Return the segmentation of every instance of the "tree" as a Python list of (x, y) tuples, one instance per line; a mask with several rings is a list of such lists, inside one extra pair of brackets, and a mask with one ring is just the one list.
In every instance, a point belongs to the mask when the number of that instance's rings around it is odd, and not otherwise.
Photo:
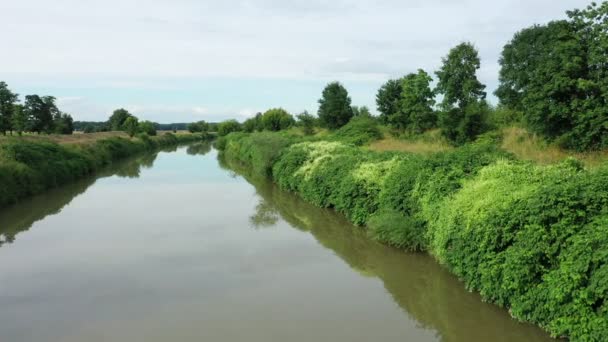
[(12, 118), (15, 104), (18, 100), (18, 94), (14, 93), (10, 90), (5, 82), (0, 82), (0, 131), (4, 136), (6, 133), (6, 131), (13, 131), (12, 126)]
[(380, 118), (383, 123), (389, 123), (388, 118), (393, 115), (398, 113), (400, 111), (401, 107), (400, 103), (402, 91), (402, 83), (400, 79), (394, 79), (386, 82), (378, 91), (376, 96), (376, 100), (377, 108), (380, 113)]
[(443, 66), (436, 72), (438, 82), (435, 92), (444, 96), (441, 105), (442, 110), (439, 117), (439, 125), (444, 135), (454, 143), (461, 144), (471, 140), (481, 133), (485, 123), (481, 122), (471, 122), (471, 120), (478, 120), (484, 117), (485, 113), (473, 113), (488, 106), (485, 102), (486, 93), (484, 92), (485, 86), (477, 78), (476, 73), (480, 66), (480, 61), (477, 50), (471, 43), (462, 43), (449, 51), (448, 57), (442, 58)]
[(56, 134), (72, 134), (74, 130), (73, 118), (69, 114), (58, 112), (53, 122), (53, 129)]
[(370, 111), (368, 107), (366, 106), (362, 106), (360, 107), (356, 106), (352, 106), (353, 116), (355, 117), (362, 116), (366, 116), (370, 117), (372, 116)]
[(132, 116), (126, 109), (121, 108), (116, 110), (115, 110), (108, 120), (108, 125), (111, 131), (120, 131), (124, 129), (123, 125), (127, 119), (128, 118)]
[(41, 97), (37, 95), (26, 95), (24, 105), (24, 110), (31, 124), (31, 131), (39, 133), (51, 133), (53, 130), (53, 120), (59, 111), (55, 104), (55, 98), (51, 96), (47, 96)]
[(237, 132), (241, 130), (241, 126), (238, 121), (237, 121), (233, 119), (231, 120), (224, 121), (218, 124), (218, 129), (217, 129), (219, 137), (220, 136), (224, 136), (228, 134), (233, 132)]
[(316, 120), (314, 116), (310, 114), (306, 111), (302, 113), (297, 115), (297, 122), (298, 126), (302, 127), (303, 133), (306, 135), (310, 135), (314, 134), (314, 128)]
[(416, 133), (420, 133), (435, 126), (437, 119), (432, 107), (435, 105), (434, 94), (430, 87), (432, 80), (428, 73), (421, 69), (416, 73), (412, 73), (407, 75), (401, 79), (401, 87), (402, 91), (400, 101), (400, 109), (387, 116), (388, 122), (391, 126), (400, 129), (408, 129)]
[(23, 105), (18, 104), (14, 104), (13, 109), (12, 122), (12, 126), (13, 130), (17, 132), (21, 136), (23, 132), (29, 130), (29, 120)]
[(139, 125), (138, 120), (137, 118), (133, 116), (129, 116), (125, 121), (123, 124), (124, 131), (131, 137), (133, 137), (138, 131)]
[(141, 132), (145, 133), (150, 136), (155, 136), (157, 135), (157, 131), (156, 127), (154, 123), (150, 121), (143, 121), (139, 123), (139, 128), (137, 129)]
[(495, 94), (499, 97), (501, 105), (523, 113), (524, 122), (530, 130), (552, 140), (558, 140), (562, 145), (580, 150), (601, 148), (608, 146), (608, 62), (606, 56), (608, 49), (608, 2), (601, 5), (593, 4), (585, 9), (568, 12), (569, 20), (554, 21), (544, 25), (536, 25), (516, 33), (511, 41), (504, 47), (500, 60), (500, 84)]
[(351, 100), (346, 89), (338, 82), (334, 82), (327, 85), (323, 91), (322, 96), (319, 102), (318, 116), (322, 124), (329, 129), (336, 129), (346, 125), (353, 116), (351, 105)]
[(293, 116), (288, 113), (288, 112), (281, 108), (274, 108), (268, 110), (262, 115), (261, 120), (262, 127), (267, 130), (272, 131), (277, 131), (289, 128), (295, 123)]
[(253, 117), (249, 118), (245, 120), (242, 126), (243, 126), (243, 131), (250, 133), (263, 130), (262, 119), (262, 113), (258, 113)]

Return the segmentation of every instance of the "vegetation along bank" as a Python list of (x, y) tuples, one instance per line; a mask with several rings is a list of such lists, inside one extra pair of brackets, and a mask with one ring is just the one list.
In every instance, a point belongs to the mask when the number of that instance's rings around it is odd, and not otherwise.
[[(94, 172), (114, 161), (138, 153), (176, 144), (207, 139), (211, 136), (207, 134), (179, 134), (167, 133), (156, 136), (150, 136), (144, 133), (140, 133), (134, 138), (118, 136), (103, 137), (98, 140), (84, 139), (79, 143), (77, 139), (68, 143), (53, 142), (50, 137), (41, 138), (36, 136), (6, 137), (0, 139), (0, 208), (12, 204), (24, 197), (42, 192), (47, 189), (58, 186), (77, 179)], [(83, 137), (91, 137), (82, 133)]]

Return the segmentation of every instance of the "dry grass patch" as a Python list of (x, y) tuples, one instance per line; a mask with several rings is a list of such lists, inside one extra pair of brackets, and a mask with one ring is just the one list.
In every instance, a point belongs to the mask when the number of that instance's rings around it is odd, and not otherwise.
[(519, 159), (532, 161), (541, 164), (551, 164), (558, 163), (569, 157), (573, 157), (581, 161), (588, 167), (594, 167), (604, 162), (608, 161), (608, 150), (582, 153), (566, 150), (554, 145), (546, 143), (543, 139), (535, 135), (520, 127), (510, 127), (503, 129), (503, 139), (501, 147), (505, 150), (513, 154)]
[(380, 140), (371, 143), (368, 147), (370, 150), (379, 151), (396, 151), (423, 154), (427, 154), (447, 151), (453, 149), (441, 136), (439, 130), (432, 130), (422, 135), (410, 138), (397, 138), (393, 136), (388, 132), (384, 132), (384, 138)]

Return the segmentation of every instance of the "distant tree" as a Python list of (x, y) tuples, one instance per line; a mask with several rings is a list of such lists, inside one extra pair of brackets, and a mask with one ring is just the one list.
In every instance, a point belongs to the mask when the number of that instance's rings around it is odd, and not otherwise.
[(233, 119), (231, 120), (224, 121), (218, 124), (218, 126), (217, 131), (219, 136), (224, 136), (230, 133), (235, 132), (241, 131), (241, 126), (239, 122)]
[(92, 125), (88, 125), (84, 127), (83, 132), (86, 133), (91, 133), (95, 132), (95, 127)]
[(298, 126), (302, 127), (303, 133), (306, 135), (310, 135), (314, 134), (314, 127), (316, 122), (316, 118), (313, 115), (309, 114), (306, 110), (302, 113), (297, 115), (297, 122)]
[(434, 94), (430, 86), (432, 79), (424, 70), (419, 69), (417, 73), (411, 73), (402, 78), (401, 84), (402, 92), (400, 102), (400, 110), (388, 116), (388, 122), (394, 127), (400, 129), (407, 129), (416, 133), (420, 133), (435, 126), (437, 119), (433, 107), (435, 103), (434, 98)]
[(125, 121), (123, 124), (124, 131), (131, 137), (132, 137), (138, 132), (139, 126), (138, 120), (137, 118), (133, 116), (129, 116)]
[(249, 118), (245, 120), (242, 126), (244, 132), (250, 133), (263, 130), (262, 117), (262, 113), (258, 113), (253, 117)]
[(127, 119), (128, 118), (132, 116), (126, 109), (121, 108), (116, 110), (115, 110), (108, 120), (108, 125), (111, 131), (119, 131), (124, 130), (124, 124)]
[(351, 100), (346, 89), (338, 82), (334, 82), (327, 85), (323, 91), (321, 99), (318, 101), (319, 103), (318, 115), (321, 123), (326, 127), (330, 129), (336, 129), (346, 125), (353, 116), (353, 112), (351, 106)]
[(53, 130), (53, 120), (59, 111), (55, 104), (55, 98), (51, 96), (47, 96), (41, 97), (37, 95), (26, 95), (24, 105), (24, 110), (31, 124), (31, 131), (39, 133), (51, 133)]
[(141, 132), (145, 133), (150, 136), (155, 136), (157, 135), (157, 131), (156, 127), (154, 123), (150, 121), (143, 121), (139, 123), (139, 128), (137, 129)]
[(277, 131), (289, 128), (295, 123), (294, 117), (282, 108), (274, 108), (268, 110), (262, 115), (261, 120), (262, 127), (267, 130), (272, 131)]
[(370, 117), (372, 116), (370, 111), (368, 107), (366, 106), (362, 106), (360, 107), (356, 106), (352, 106), (353, 116), (355, 117), (362, 116), (366, 116)]
[(188, 130), (192, 133), (205, 133), (209, 131), (209, 125), (207, 122), (203, 121), (199, 121), (192, 123), (188, 124)]
[(18, 104), (14, 104), (13, 108), (12, 123), (12, 129), (16, 132), (21, 136), (23, 132), (29, 130), (29, 122), (28, 117), (23, 105)]
[(401, 109), (401, 105), (400, 103), (402, 91), (402, 83), (400, 79), (394, 79), (386, 82), (378, 91), (376, 96), (376, 100), (377, 108), (380, 113), (380, 120), (384, 123), (389, 123), (389, 117), (398, 113)]
[(18, 94), (14, 93), (10, 90), (5, 82), (0, 82), (0, 131), (4, 136), (7, 131), (13, 131), (12, 124), (13, 121), (12, 118), (15, 104), (18, 100)]
[(72, 134), (74, 130), (73, 119), (69, 114), (58, 112), (55, 116), (53, 121), (53, 125), (54, 133), (59, 134)]
[(449, 51), (448, 56), (442, 59), (443, 64), (436, 74), (438, 78), (436, 93), (443, 95), (441, 106), (442, 110), (439, 117), (439, 125), (444, 135), (454, 143), (459, 144), (472, 140), (483, 131), (477, 129), (485, 127), (483, 122), (468, 122), (472, 120), (477, 120), (483, 117), (483, 113), (474, 114), (474, 112), (487, 106), (484, 100), (486, 95), (484, 91), (485, 87), (477, 78), (476, 73), (480, 66), (480, 61), (477, 50), (471, 43), (462, 43)]

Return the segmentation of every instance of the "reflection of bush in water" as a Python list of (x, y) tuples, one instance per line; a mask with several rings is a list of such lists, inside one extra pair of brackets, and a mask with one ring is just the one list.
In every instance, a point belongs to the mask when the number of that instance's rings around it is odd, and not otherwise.
[(213, 145), (209, 142), (203, 142), (201, 143), (196, 143), (188, 146), (187, 150), (186, 151), (188, 155), (204, 155), (210, 152)]
[(256, 208), (257, 212), (253, 216), (265, 216), (268, 211), (279, 213), (281, 218), (297, 229), (311, 233), (320, 244), (331, 250), (360, 274), (381, 279), (386, 289), (407, 315), (418, 322), (421, 327), (437, 331), (442, 341), (484, 341), (491, 335), (494, 341), (510, 341), (519, 340), (552, 341), (541, 330), (530, 325), (521, 324), (511, 319), (505, 311), (490, 304), (482, 303), (479, 295), (466, 292), (459, 281), (430, 257), (422, 254), (411, 254), (383, 245), (368, 238), (364, 230), (352, 225), (341, 215), (332, 210), (321, 209), (301, 199), (295, 195), (281, 190), (274, 184), (265, 178), (252, 174), (250, 170), (236, 162), (220, 158), (220, 164), (225, 168), (229, 168), (241, 175), (254, 186), (260, 198), (260, 204)]
[(0, 247), (4, 244), (14, 242), (17, 234), (21, 232), (26, 231), (36, 222), (42, 220), (48, 216), (57, 214), (76, 197), (84, 192), (99, 179), (114, 176), (133, 178), (139, 177), (141, 167), (147, 168), (151, 168), (159, 153), (147, 153), (136, 158), (115, 162), (111, 165), (101, 170), (94, 176), (84, 178), (57, 188), (51, 189), (43, 193), (23, 200), (17, 204), (10, 207), (4, 208), (0, 211)]

